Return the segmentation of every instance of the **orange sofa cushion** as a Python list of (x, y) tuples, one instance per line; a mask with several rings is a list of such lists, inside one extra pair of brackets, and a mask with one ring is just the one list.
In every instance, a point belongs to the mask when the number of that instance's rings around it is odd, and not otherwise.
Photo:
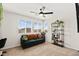
[(38, 37), (39, 39), (38, 34), (29, 34), (31, 35), (27, 35), (28, 39), (29, 40), (34, 39), (38, 39)]
[(38, 35), (36, 34), (34, 34), (34, 39), (38, 39)]
[(29, 35), (27, 35), (28, 39), (29, 40), (33, 39), (33, 34)]
[(42, 35), (40, 34), (38, 34), (38, 38), (42, 38)]

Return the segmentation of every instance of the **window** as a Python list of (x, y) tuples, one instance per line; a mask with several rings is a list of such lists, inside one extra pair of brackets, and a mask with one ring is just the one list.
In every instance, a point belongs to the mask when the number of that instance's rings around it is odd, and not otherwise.
[(42, 32), (43, 24), (42, 23), (38, 23), (38, 32)]
[(33, 31), (36, 32), (41, 32), (42, 28), (42, 23), (35, 22), (33, 26)]
[(19, 25), (19, 33), (25, 33), (26, 23), (26, 21), (24, 20), (20, 20)]
[(26, 33), (30, 33), (31, 31), (32, 25), (31, 21), (26, 21)]
[(44, 23), (44, 31), (47, 32), (48, 28), (48, 24), (46, 23)]
[(30, 33), (31, 31), (32, 26), (31, 21), (21, 20), (20, 19), (19, 26), (19, 33)]
[(36, 32), (37, 32), (38, 26), (36, 22), (33, 24), (33, 31)]
[(45, 22), (46, 23), (40, 22), (33, 22), (30, 20), (20, 20), (19, 23), (19, 33), (32, 33), (32, 31), (36, 33), (39, 33), (43, 31), (43, 29), (46, 33), (47, 32), (48, 26), (49, 25)]

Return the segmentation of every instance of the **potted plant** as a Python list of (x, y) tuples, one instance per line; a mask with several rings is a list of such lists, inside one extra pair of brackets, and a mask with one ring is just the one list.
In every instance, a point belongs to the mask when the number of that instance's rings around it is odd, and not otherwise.
[(63, 21), (59, 21), (61, 22), (59, 23), (60, 27), (64, 27), (64, 22)]

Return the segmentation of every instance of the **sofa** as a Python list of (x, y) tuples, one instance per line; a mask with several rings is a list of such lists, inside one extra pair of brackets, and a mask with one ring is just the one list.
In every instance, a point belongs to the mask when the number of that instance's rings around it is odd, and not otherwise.
[(23, 49), (34, 46), (35, 45), (37, 45), (45, 42), (45, 35), (39, 34), (30, 34), (28, 35), (22, 35), (20, 39), (21, 46)]

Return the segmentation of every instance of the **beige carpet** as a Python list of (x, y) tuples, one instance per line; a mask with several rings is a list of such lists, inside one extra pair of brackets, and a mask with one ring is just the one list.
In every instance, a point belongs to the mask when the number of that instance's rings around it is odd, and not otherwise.
[(74, 50), (66, 48), (62, 48), (54, 45), (46, 42), (46, 43), (41, 44), (28, 48), (24, 49), (24, 50), (20, 47), (13, 48), (6, 50), (8, 52), (3, 55), (7, 56), (69, 56), (76, 55), (78, 52)]

